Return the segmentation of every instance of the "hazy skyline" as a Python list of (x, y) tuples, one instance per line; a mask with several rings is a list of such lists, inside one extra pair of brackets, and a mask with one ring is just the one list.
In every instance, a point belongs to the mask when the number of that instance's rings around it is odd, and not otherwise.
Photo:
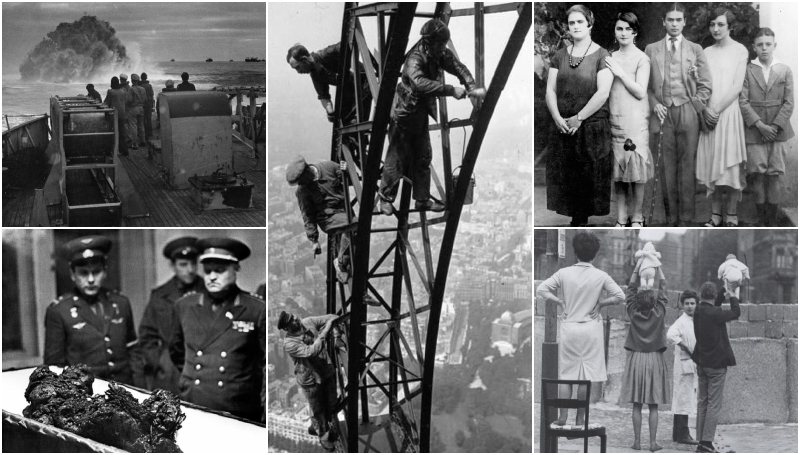
[(264, 2), (246, 3), (7, 3), (2, 4), (3, 74), (19, 74), (19, 67), (31, 50), (62, 22), (74, 22), (86, 14), (96, 17), (100, 20), (109, 22), (129, 53), (137, 54), (141, 61), (200, 61), (210, 58), (219, 61), (240, 61), (249, 56), (266, 57), (266, 6)]

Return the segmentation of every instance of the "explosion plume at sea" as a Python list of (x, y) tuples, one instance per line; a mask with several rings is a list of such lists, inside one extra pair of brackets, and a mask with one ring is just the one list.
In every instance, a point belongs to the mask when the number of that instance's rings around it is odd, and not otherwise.
[(101, 20), (94, 16), (85, 15), (75, 22), (69, 23), (64, 22), (60, 24), (32, 49), (19, 69), (22, 79), (28, 81), (66, 82), (95, 78), (109, 75), (121, 69), (125, 69), (135, 64), (138, 57), (135, 52), (131, 53), (116, 36), (116, 32), (109, 22)]

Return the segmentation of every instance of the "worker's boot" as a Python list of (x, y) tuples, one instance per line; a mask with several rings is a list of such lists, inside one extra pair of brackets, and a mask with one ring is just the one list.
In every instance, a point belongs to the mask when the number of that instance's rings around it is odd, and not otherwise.
[(394, 208), (391, 201), (385, 200), (381, 198), (379, 204), (379, 208), (382, 213), (387, 216), (391, 216), (394, 212)]
[(439, 202), (430, 199), (423, 201), (416, 201), (415, 205), (415, 209), (421, 211), (426, 211), (441, 212), (445, 210), (445, 206)]

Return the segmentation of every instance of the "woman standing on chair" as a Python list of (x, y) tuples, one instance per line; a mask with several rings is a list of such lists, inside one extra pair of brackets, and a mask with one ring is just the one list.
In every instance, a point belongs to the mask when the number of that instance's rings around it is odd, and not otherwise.
[[(600, 247), (599, 239), (592, 233), (582, 232), (575, 235), (572, 242), (575, 254), (579, 262), (572, 266), (561, 269), (541, 284), (537, 291), (540, 298), (557, 302), (562, 313), (560, 317), (559, 379), (568, 380), (586, 380), (604, 383), (607, 379), (604, 350), (604, 332), (600, 309), (605, 306), (622, 303), (624, 296), (622, 290), (609, 275), (595, 268), (592, 262)], [(563, 398), (572, 397), (572, 386), (562, 385), (558, 394)], [(564, 425), (567, 420), (567, 409), (560, 409), (557, 425)], [(584, 425), (584, 410), (579, 410), (576, 419), (576, 425)], [(578, 393), (581, 399), (585, 398), (585, 391), (579, 388)], [(563, 299), (558, 297), (560, 291), (563, 295)], [(607, 297), (601, 298), (604, 290)]]
[(712, 79), (712, 92), (708, 106), (709, 118), (704, 119), (710, 130), (701, 132), (697, 149), (696, 178), (707, 187), (707, 195), (712, 198), (710, 219), (704, 226), (709, 227), (723, 226), (723, 211), (724, 193), (727, 193), (727, 203), (725, 209), (725, 226), (738, 227), (738, 203), (741, 199), (742, 190), (746, 184), (745, 180), (746, 172), (745, 168), (746, 158), (745, 126), (738, 99), (743, 86), (748, 60), (748, 51), (743, 45), (733, 40), (730, 36), (731, 27), (735, 24), (735, 17), (731, 11), (723, 7), (719, 7), (712, 12), (709, 27), (716, 44), (704, 49)]
[[(647, 91), (650, 74), (650, 62), (646, 54), (635, 46), (635, 39), (640, 29), (638, 19), (631, 11), (617, 14), (617, 19), (614, 27), (615, 39), (619, 44), (619, 49), (604, 59), (605, 63), (614, 76), (609, 98), (612, 147), (614, 153), (613, 176), (616, 198), (618, 220), (615, 227), (630, 226), (640, 228), (644, 225), (643, 205), (645, 185), (653, 176), (652, 158), (649, 146), (648, 124), (650, 112)], [(633, 193), (633, 201), (627, 201), (629, 185)], [(628, 205), (633, 202), (633, 215), (629, 218)]]
[(569, 226), (587, 226), (589, 217), (607, 215), (610, 210), (610, 191), (614, 156), (611, 150), (611, 137), (608, 120), (609, 116), (608, 97), (614, 76), (606, 66), (605, 60), (610, 54), (591, 39), (591, 32), (594, 22), (594, 17), (590, 10), (582, 5), (574, 5), (567, 12), (568, 25), (573, 44), (556, 52), (552, 58), (547, 80), (546, 103), (554, 122), (549, 136), (551, 140), (546, 166), (547, 196), (547, 209), (572, 218)]
[(652, 289), (639, 291), (639, 270), (637, 266), (632, 275), (626, 293), (626, 310), (630, 320), (629, 332), (624, 346), (627, 352), (626, 366), (619, 400), (633, 403), (632, 419), (634, 434), (633, 450), (641, 450), (640, 437), (643, 405), (647, 403), (649, 410), (650, 450), (654, 452), (663, 448), (656, 443), (658, 420), (658, 404), (671, 404), (671, 379), (668, 374), (666, 362), (663, 355), (667, 348), (666, 335), (664, 324), (667, 303), (666, 282), (661, 267), (656, 271), (659, 282), (658, 291)]

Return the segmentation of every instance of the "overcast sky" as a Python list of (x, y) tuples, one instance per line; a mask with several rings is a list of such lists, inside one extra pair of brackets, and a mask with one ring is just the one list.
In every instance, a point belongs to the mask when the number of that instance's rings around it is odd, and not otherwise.
[(131, 53), (138, 45), (144, 61), (202, 61), (209, 57), (219, 61), (235, 60), (240, 61), (249, 56), (266, 57), (266, 6), (265, 2), (251, 3), (170, 3), (166, 2), (148, 3), (2, 3), (2, 61), (4, 74), (15, 73), (29, 51), (61, 22), (73, 22), (81, 18), (85, 13), (107, 22), (116, 30), (116, 35)]
[[(297, 74), (286, 62), (286, 51), (295, 43), (303, 43), (312, 53), (340, 40), (343, 3), (291, 3), (269, 2), (268, 7), (269, 37), (268, 62), (270, 154), (302, 154), (313, 160), (328, 158), (331, 128), (321, 107), (309, 76)], [(532, 32), (526, 39), (496, 110), (484, 143), (486, 147), (505, 149), (521, 148), (524, 152), (530, 148), (532, 105)], [(485, 15), (485, 77), (487, 88), (518, 15), (514, 11)], [(461, 60), (475, 74), (474, 41), (474, 22), (472, 17), (455, 17), (450, 20), (451, 37)], [(465, 100), (460, 101), (448, 98), (449, 118), (467, 118), (471, 111), (471, 104)], [(361, 24), (371, 51), (375, 49), (378, 22), (373, 18), (361, 18)], [(427, 19), (417, 18), (412, 24), (408, 47), (418, 42), (420, 29)], [(461, 154), (463, 133), (460, 129), (451, 133), (454, 154)], [(419, 3), (417, 11), (433, 11), (436, 3)], [(473, 7), (474, 3), (451, 3), (454, 9)], [(455, 77), (446, 74), (448, 84), (460, 85)], [(439, 141), (433, 133), (431, 141)]]

